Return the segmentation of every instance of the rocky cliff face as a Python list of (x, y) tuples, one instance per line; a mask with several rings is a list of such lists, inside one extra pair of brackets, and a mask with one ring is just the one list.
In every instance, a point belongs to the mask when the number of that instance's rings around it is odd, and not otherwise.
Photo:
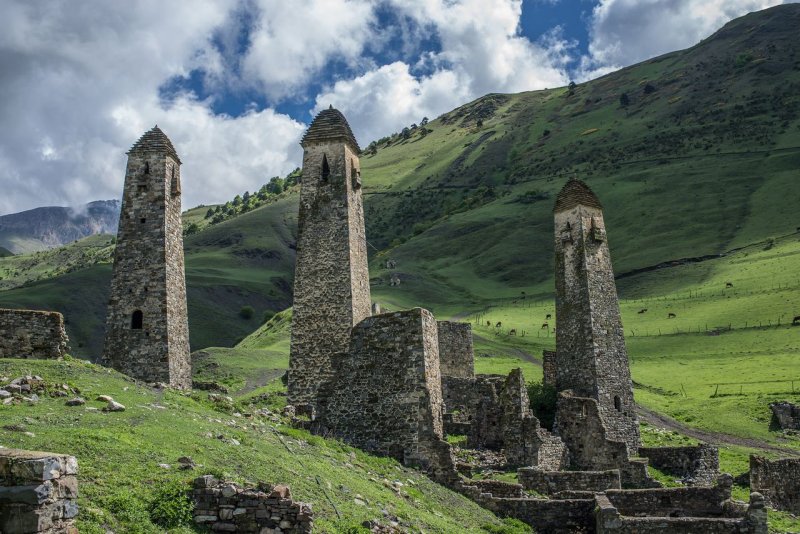
[(116, 200), (95, 201), (76, 208), (66, 207), (42, 207), (18, 213), (0, 216), (0, 245), (14, 253), (20, 253), (57, 247), (88, 236), (101, 233), (116, 234), (120, 210), (120, 202)]

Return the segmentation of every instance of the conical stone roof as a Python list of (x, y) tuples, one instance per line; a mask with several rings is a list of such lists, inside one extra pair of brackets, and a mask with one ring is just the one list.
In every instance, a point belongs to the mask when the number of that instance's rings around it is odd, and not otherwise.
[(327, 109), (322, 111), (316, 116), (303, 137), (300, 144), (303, 146), (310, 142), (328, 141), (334, 139), (342, 139), (351, 144), (355, 149), (357, 153), (360, 152), (360, 148), (350, 127), (345, 117), (339, 110), (335, 109), (332, 106)]
[(140, 137), (139, 139), (128, 152), (128, 154), (137, 153), (150, 153), (167, 154), (171, 156), (179, 163), (181, 162), (173, 145), (170, 140), (162, 130), (157, 125)]
[(580, 180), (571, 178), (557, 195), (554, 208), (554, 212), (559, 212), (567, 210), (579, 205), (596, 208), (602, 210), (602, 205), (597, 197), (587, 184)]

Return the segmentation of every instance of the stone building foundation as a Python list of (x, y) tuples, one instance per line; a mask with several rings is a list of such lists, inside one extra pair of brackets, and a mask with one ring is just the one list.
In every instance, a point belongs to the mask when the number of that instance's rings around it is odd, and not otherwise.
[(74, 457), (46, 452), (25, 451), (17, 449), (0, 449), (0, 531), (4, 534), (77, 534), (77, 530), (74, 526), (74, 519), (78, 513), (77, 498), (77, 461)]
[(287, 486), (279, 485), (244, 489), (234, 484), (221, 481), (210, 475), (195, 478), (192, 496), (195, 504), (194, 517), (195, 523), (206, 527), (215, 532), (233, 532), (247, 534), (303, 534), (312, 532), (313, 522), (312, 505), (292, 500), (290, 490)]
[(6, 309), (0, 309), (0, 358), (45, 359), (60, 359), (69, 352), (68, 338), (66, 333), (62, 314), (56, 312)]
[(683, 479), (684, 483), (692, 485), (703, 485), (708, 486), (713, 484), (719, 474), (719, 451), (717, 447), (706, 444), (701, 444), (696, 446), (676, 447), (639, 447), (639, 456), (649, 459), (649, 465), (666, 473)]
[(786, 511), (796, 514), (800, 514), (800, 458), (782, 459), (773, 461), (763, 457), (750, 455), (750, 483), (751, 491), (758, 492), (763, 495), (767, 503), (775, 509)]

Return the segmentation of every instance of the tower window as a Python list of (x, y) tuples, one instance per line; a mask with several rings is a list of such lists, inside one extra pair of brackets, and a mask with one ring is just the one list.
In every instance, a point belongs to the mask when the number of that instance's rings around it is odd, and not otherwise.
[(621, 404), (621, 400), (619, 396), (615, 396), (614, 399), (614, 406), (617, 411), (619, 412), (623, 411), (620, 409), (622, 408)]
[(328, 182), (330, 175), (330, 168), (327, 159), (326, 155), (323, 155), (322, 168), (322, 172), (321, 177), (323, 182)]
[(149, 162), (145, 162), (144, 170), (144, 174), (150, 174), (150, 169)]
[(361, 179), (360, 172), (357, 167), (353, 158), (351, 161), (351, 176), (352, 188), (355, 190), (360, 189), (362, 185)]
[(146, 218), (140, 218), (140, 223), (144, 224), (145, 222), (146, 224)]
[(181, 193), (181, 189), (179, 176), (176, 176), (175, 168), (174, 164), (171, 169), (171, 192), (173, 196), (180, 195)]
[(143, 327), (143, 313), (140, 309), (133, 312), (131, 320), (131, 329), (137, 330), (141, 330)]

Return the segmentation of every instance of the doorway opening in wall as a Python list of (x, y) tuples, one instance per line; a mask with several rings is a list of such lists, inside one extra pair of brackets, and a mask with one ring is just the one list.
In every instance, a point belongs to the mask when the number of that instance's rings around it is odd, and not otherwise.
[(143, 327), (143, 313), (140, 309), (133, 312), (131, 320), (131, 329), (137, 330), (141, 330)]

